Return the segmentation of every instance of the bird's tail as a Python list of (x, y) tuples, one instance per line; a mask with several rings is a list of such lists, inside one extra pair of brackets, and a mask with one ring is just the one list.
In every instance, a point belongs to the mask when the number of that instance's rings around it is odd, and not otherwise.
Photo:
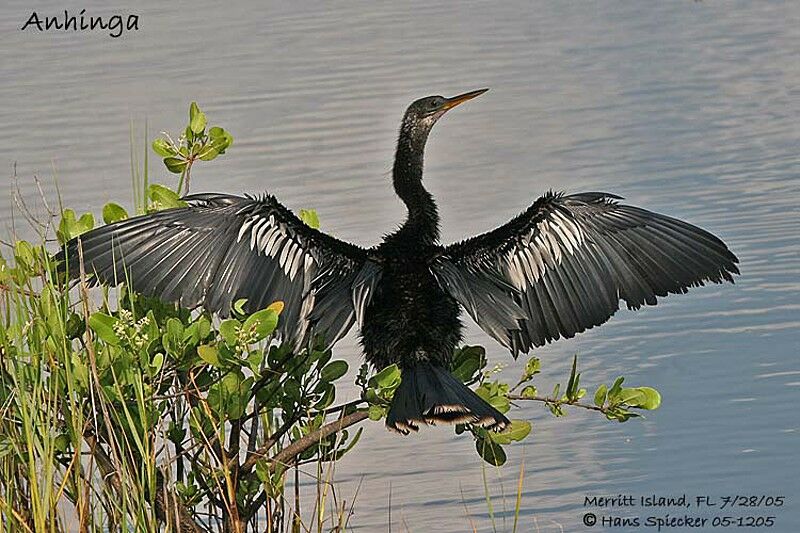
[(488, 429), (501, 430), (510, 423), (508, 419), (467, 387), (448, 371), (441, 367), (426, 362), (403, 369), (401, 382), (396, 391), (386, 419), (386, 424), (389, 429), (405, 434), (418, 430), (420, 424), (450, 423), (448, 424), (469, 423), (480, 425)]

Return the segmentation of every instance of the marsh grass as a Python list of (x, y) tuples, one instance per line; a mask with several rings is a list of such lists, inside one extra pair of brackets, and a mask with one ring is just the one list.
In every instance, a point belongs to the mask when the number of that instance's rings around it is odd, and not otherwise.
[[(367, 418), (348, 406), (325, 413), (335, 395), (333, 384), (348, 368), (342, 361), (330, 361), (331, 353), (315, 350), (295, 369), (286, 369), (287, 353), (270, 341), (281, 306), (235, 320), (239, 335), (228, 340), (206, 315), (179, 310), (122, 289), (89, 289), (85, 272), (71, 290), (45, 249), (55, 241), (71, 237), (70, 231), (91, 229), (92, 219), (69, 217), (63, 207), (32, 226), (40, 241), (14, 241), (11, 264), (0, 258), (0, 532), (245, 530), (249, 524), (270, 531), (344, 531), (354, 509), (335, 493), (333, 460), (347, 451), (347, 432), (340, 427), (326, 433), (316, 431), (344, 414)], [(131, 163), (136, 211), (158, 208), (147, 190), (147, 156)], [(314, 477), (316, 496), (302, 507), (299, 494), (292, 500), (284, 493), (291, 474), (301, 475)], [(214, 349), (221, 360), (235, 352), (239, 359), (207, 364), (198, 355), (200, 345)], [(259, 377), (272, 392), (261, 396), (241, 383)], [(330, 393), (322, 405), (319, 393), (301, 398), (302, 388), (313, 384)], [(287, 403), (282, 388), (290, 379), (301, 382)], [(234, 391), (214, 389), (215, 381), (237, 381)], [(282, 464), (270, 460), (280, 455)]]

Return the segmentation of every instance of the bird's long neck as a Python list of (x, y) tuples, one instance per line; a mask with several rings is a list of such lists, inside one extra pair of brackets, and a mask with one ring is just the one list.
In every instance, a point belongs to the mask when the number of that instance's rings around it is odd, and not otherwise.
[(408, 210), (408, 216), (398, 233), (417, 239), (421, 244), (433, 244), (439, 240), (439, 218), (436, 204), (432, 196), (425, 188), (422, 183), (424, 152), (425, 145), (427, 138), (427, 132), (415, 132), (412, 126), (404, 124), (401, 128), (393, 171), (393, 182), (395, 191), (405, 204)]

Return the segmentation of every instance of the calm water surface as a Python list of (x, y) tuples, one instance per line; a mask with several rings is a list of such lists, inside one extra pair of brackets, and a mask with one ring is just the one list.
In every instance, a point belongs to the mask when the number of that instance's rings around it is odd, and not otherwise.
[[(427, 154), (426, 183), (440, 202), (445, 242), (465, 237), (505, 222), (547, 189), (611, 191), (638, 205), (690, 220), (720, 235), (740, 257), (742, 274), (736, 285), (705, 287), (639, 312), (622, 312), (601, 328), (538, 350), (545, 370), (538, 383), (544, 391), (566, 375), (572, 354), (580, 353), (587, 386), (625, 374), (631, 383), (656, 386), (665, 397), (661, 410), (620, 426), (580, 412), (555, 421), (539, 406), (520, 406), (511, 416), (533, 420), (535, 439), (512, 449), (506, 468), (486, 471), (500, 530), (511, 530), (510, 514), (520, 465), (525, 462), (521, 531), (578, 531), (586, 494), (782, 494), (790, 501), (777, 515), (776, 531), (800, 531), (799, 467), (800, 323), (800, 189), (798, 183), (800, 131), (800, 4), (761, 2), (505, 2), (501, 3), (291, 2), (142, 2), (111, 5), (70, 1), (36, 3), (41, 15), (85, 8), (90, 14), (139, 13), (141, 29), (115, 40), (101, 34), (41, 34), (17, 30), (31, 14), (29, 2), (6, 1), (0, 7), (0, 163), (10, 179), (15, 164), (21, 187), (36, 209), (34, 175), (42, 178), (48, 197), (55, 198), (54, 175), (66, 205), (97, 212), (106, 201), (130, 199), (129, 140), (130, 122), (140, 138), (183, 125), (188, 102), (197, 99), (212, 121), (230, 130), (237, 140), (229, 153), (192, 174), (195, 191), (273, 192), (291, 208), (316, 207), (327, 232), (366, 246), (400, 222), (404, 211), (388, 185), (397, 124), (406, 105), (416, 97), (491, 86), (491, 92), (448, 115), (435, 128)], [(483, 495), (482, 468), (470, 442), (441, 427), (410, 438), (396, 438), (377, 424), (369, 424), (358, 450), (338, 466), (339, 496), (349, 501), (361, 481), (353, 522), (361, 532), (387, 529), (389, 494), (395, 531), (471, 531), (465, 504), (478, 530), (492, 530)], [(514, 377), (520, 366), (473, 325), (467, 341), (487, 344), (492, 363), (503, 363)], [(0, 204), (0, 220), (6, 228), (20, 227), (7, 193)], [(359, 357), (352, 335), (337, 347), (357, 368)], [(152, 165), (153, 176), (166, 183), (173, 180), (160, 165)]]

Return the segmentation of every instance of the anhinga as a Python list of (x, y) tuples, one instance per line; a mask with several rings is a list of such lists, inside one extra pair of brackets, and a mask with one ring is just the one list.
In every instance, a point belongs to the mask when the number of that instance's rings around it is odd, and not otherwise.
[(282, 339), (300, 349), (313, 335), (321, 334), (331, 346), (357, 322), (366, 359), (377, 369), (397, 362), (403, 374), (386, 421), (387, 427), (406, 434), (423, 423), (470, 422), (501, 430), (509, 421), (460, 382), (449, 371), (451, 357), (462, 336), (461, 307), (491, 336), (516, 355), (562, 337), (567, 338), (608, 321), (623, 299), (629, 308), (656, 304), (656, 298), (708, 282), (732, 281), (738, 260), (718, 237), (683, 221), (618, 203), (619, 196), (596, 192), (569, 195), (546, 193), (516, 218), (490, 232), (447, 246), (440, 245), (436, 202), (422, 184), (424, 148), (431, 128), (446, 111), (485, 92), (486, 88), (451, 98), (433, 96), (414, 101), (407, 110), (400, 128), (393, 172), (394, 190), (409, 210), (406, 221), (380, 244), (367, 250), (310, 228), (272, 196), (244, 197), (222, 194), (195, 194), (185, 197), (188, 207), (170, 209), (106, 225), (69, 242), (65, 251), (71, 258), (70, 274), (77, 274), (77, 248), (80, 241), (86, 270), (107, 284), (127, 279), (135, 290), (189, 307), (201, 306), (224, 317), (237, 299), (246, 298), (249, 310), (257, 310), (278, 299), (286, 302), (279, 328)]

